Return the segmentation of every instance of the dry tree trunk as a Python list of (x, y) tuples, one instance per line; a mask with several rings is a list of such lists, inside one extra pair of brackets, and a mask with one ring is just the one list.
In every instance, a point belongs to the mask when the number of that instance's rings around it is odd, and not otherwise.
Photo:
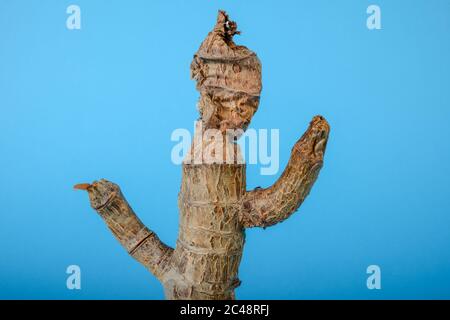
[[(104, 220), (115, 236), (130, 254), (150, 270), (162, 282), (167, 299), (235, 299), (234, 290), (240, 283), (237, 276), (245, 238), (245, 228), (270, 226), (282, 221), (295, 212), (308, 194), (321, 169), (329, 130), (328, 124), (322, 116), (315, 116), (307, 130), (293, 148), (289, 162), (279, 180), (269, 188), (246, 191), (245, 164), (227, 161), (217, 162), (205, 161), (205, 155), (201, 153), (199, 162), (195, 151), (200, 143), (202, 148), (217, 144), (219, 140), (207, 141), (197, 132), (190, 154), (183, 163), (181, 188), (178, 201), (180, 211), (179, 234), (175, 250), (160, 241), (156, 234), (143, 225), (125, 199), (117, 185), (103, 179), (97, 182), (74, 186), (88, 191), (91, 205)], [(245, 130), (258, 107), (261, 88), (261, 66), (256, 54), (245, 47), (234, 45), (233, 37), (237, 33), (237, 25), (229, 19), (225, 12), (219, 11), (217, 22), (194, 56), (191, 68), (191, 75), (197, 82), (197, 88), (200, 92), (199, 109), (204, 129), (218, 129), (225, 141), (225, 155), (230, 146), (233, 154), (237, 158), (238, 150), (234, 139), (228, 139), (230, 130)]]

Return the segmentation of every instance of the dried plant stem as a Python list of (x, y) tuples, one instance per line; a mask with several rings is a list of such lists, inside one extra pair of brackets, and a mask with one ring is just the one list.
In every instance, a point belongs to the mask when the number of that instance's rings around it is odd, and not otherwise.
[[(175, 250), (160, 241), (156, 234), (143, 225), (127, 202), (116, 184), (103, 179), (92, 184), (79, 184), (75, 188), (88, 191), (91, 205), (98, 213), (124, 248), (137, 260), (150, 270), (162, 283), (167, 299), (235, 299), (234, 290), (239, 284), (238, 269), (242, 255), (245, 237), (245, 228), (271, 226), (284, 220), (297, 210), (311, 189), (323, 164), (323, 158), (330, 127), (322, 116), (315, 116), (307, 130), (293, 148), (290, 159), (281, 177), (269, 188), (246, 191), (246, 164), (195, 163), (185, 162), (182, 167), (182, 182), (178, 202), (180, 212), (179, 233)], [(202, 44), (191, 66), (191, 71), (201, 95), (199, 105), (203, 125), (208, 129), (213, 128), (225, 133), (227, 129), (246, 129), (258, 107), (261, 88), (261, 65), (256, 55), (245, 47), (235, 45), (232, 39), (237, 32), (237, 25), (229, 19), (225, 12), (220, 10), (216, 25)], [(231, 150), (236, 150), (234, 141)]]

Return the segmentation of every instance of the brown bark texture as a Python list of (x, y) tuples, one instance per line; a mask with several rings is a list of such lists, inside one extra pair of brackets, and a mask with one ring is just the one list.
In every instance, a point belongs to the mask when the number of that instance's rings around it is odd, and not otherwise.
[[(88, 191), (91, 206), (96, 210), (117, 239), (131, 256), (148, 268), (161, 282), (167, 299), (235, 299), (234, 289), (239, 285), (238, 270), (242, 255), (246, 228), (271, 226), (286, 219), (298, 209), (316, 180), (322, 165), (329, 132), (329, 125), (322, 116), (314, 116), (306, 131), (293, 147), (290, 159), (282, 175), (271, 187), (246, 191), (246, 167), (243, 163), (224, 161), (192, 161), (198, 148), (217, 144), (218, 140), (205, 140), (197, 131), (191, 151), (182, 164), (182, 181), (178, 199), (179, 214), (179, 232), (175, 250), (166, 245), (149, 229), (137, 217), (116, 184), (103, 179), (89, 184), (78, 184), (75, 188)], [(201, 45), (191, 64), (191, 77), (197, 81), (197, 88), (200, 93), (198, 105), (201, 123), (204, 129), (216, 129), (224, 138), (225, 148), (235, 155), (239, 152), (236, 142), (237, 135), (232, 139), (226, 139), (230, 129), (245, 131), (258, 107), (262, 87), (261, 80), (261, 64), (256, 54), (245, 47), (234, 44), (233, 36), (239, 33), (235, 22), (231, 21), (225, 11), (219, 11), (216, 24)]]

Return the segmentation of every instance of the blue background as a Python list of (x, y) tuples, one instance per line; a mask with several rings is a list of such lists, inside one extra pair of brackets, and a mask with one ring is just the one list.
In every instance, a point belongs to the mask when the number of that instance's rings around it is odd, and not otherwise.
[[(311, 193), (298, 212), (283, 223), (270, 228), (249, 230), (240, 273), (242, 284), (236, 292), (239, 299), (262, 298), (289, 299), (324, 298), (450, 298), (450, 197), (449, 193), (450, 143), (450, 1), (261, 1), (24, 1), (0, 0), (0, 298), (57, 298), (66, 299), (97, 298), (164, 298), (160, 283), (122, 249), (90, 206), (86, 194), (72, 190), (73, 184), (105, 177), (119, 184), (140, 218), (167, 243), (174, 246), (178, 228), (177, 197), (180, 181), (180, 167), (171, 163), (170, 154), (174, 144), (169, 138), (174, 128), (191, 128), (198, 115), (195, 106), (198, 96), (194, 82), (189, 79), (189, 65), (194, 52), (214, 24), (218, 8), (226, 9), (243, 34), (235, 40), (258, 53), (263, 65), (263, 88), (261, 105), (252, 123), (252, 128), (280, 128), (280, 172), (275, 176), (260, 176), (258, 165), (248, 167), (248, 188), (271, 185), (281, 173), (293, 145), (315, 113), (325, 115), (332, 127), (324, 168)], [(369, 31), (366, 26), (366, 7), (375, 2), (382, 10), (382, 30)], [(82, 290), (67, 290), (65, 269), (70, 263), (82, 267)], [(82, 30), (66, 29), (66, 7), (74, 2), (81, 7)], [(368, 290), (366, 268), (375, 263), (382, 269), (382, 290)]]

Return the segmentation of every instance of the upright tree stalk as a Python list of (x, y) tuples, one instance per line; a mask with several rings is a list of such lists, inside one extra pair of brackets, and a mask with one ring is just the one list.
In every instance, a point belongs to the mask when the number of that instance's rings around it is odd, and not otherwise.
[[(235, 45), (232, 37), (238, 33), (236, 23), (230, 20), (225, 12), (219, 11), (216, 25), (201, 45), (191, 64), (191, 77), (196, 80), (200, 96), (198, 107), (204, 129), (216, 129), (224, 139), (204, 140), (200, 133), (196, 133), (191, 152), (182, 165), (182, 181), (178, 201), (180, 213), (178, 238), (175, 250), (164, 244), (153, 231), (145, 227), (133, 211), (116, 184), (103, 179), (90, 184), (81, 184), (74, 187), (88, 191), (91, 204), (129, 254), (151, 271), (162, 283), (167, 299), (235, 299), (234, 289), (240, 284), (238, 272), (245, 240), (245, 228), (271, 226), (286, 219), (297, 210), (310, 191), (321, 169), (330, 127), (322, 116), (314, 117), (303, 135), (293, 147), (290, 159), (281, 177), (269, 188), (246, 191), (246, 165), (236, 162), (192, 161), (196, 149), (217, 150), (218, 141), (225, 142), (224, 150), (232, 150), (237, 159), (238, 149), (235, 139), (228, 139), (229, 130), (245, 130), (258, 107), (261, 89), (261, 64), (255, 53), (243, 46)], [(199, 160), (204, 160), (202, 153)]]

